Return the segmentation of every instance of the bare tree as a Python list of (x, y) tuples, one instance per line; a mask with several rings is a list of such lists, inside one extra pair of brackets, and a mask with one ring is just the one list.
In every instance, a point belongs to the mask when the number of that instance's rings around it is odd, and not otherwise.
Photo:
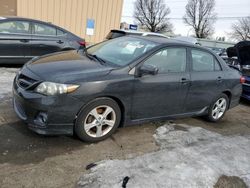
[(185, 8), (186, 8), (186, 13), (184, 17), (183, 18), (185, 23), (193, 28), (196, 37), (199, 38), (206, 38), (212, 35), (214, 31), (213, 26), (216, 20), (216, 15), (214, 12), (215, 4), (215, 0), (189, 0)]
[(247, 16), (249, 17), (239, 19), (236, 23), (232, 24), (232, 32), (230, 34), (231, 37), (239, 41), (246, 40), (250, 40), (250, 16)]
[(136, 0), (135, 4), (134, 15), (135, 18), (139, 23), (142, 27), (146, 28), (146, 30), (153, 32), (172, 32), (173, 26), (169, 21), (167, 17), (170, 13), (170, 9), (164, 4), (163, 0)]

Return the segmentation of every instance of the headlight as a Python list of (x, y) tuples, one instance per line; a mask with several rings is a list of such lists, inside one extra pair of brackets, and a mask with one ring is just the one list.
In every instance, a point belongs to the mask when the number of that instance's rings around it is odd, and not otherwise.
[(36, 88), (35, 91), (42, 94), (47, 95), (55, 95), (59, 94), (70, 93), (76, 90), (79, 86), (80, 85), (63, 84), (56, 83), (50, 82), (44, 82), (40, 83)]

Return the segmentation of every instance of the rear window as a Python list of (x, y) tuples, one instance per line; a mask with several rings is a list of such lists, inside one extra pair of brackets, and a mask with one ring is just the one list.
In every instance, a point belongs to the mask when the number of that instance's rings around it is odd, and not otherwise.
[(106, 39), (112, 39), (120, 37), (127, 35), (126, 34), (122, 32), (116, 32), (113, 31), (109, 32), (109, 33), (106, 37)]

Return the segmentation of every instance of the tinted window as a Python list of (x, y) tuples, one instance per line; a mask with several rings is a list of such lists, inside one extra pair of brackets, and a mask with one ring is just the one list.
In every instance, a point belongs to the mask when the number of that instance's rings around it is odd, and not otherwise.
[(65, 33), (65, 32), (59, 29), (57, 29), (57, 34), (58, 36), (66, 34)]
[(221, 71), (221, 67), (218, 61), (214, 58), (214, 61), (215, 71)]
[(144, 54), (151, 49), (157, 45), (156, 43), (149, 41), (141, 39), (129, 37), (120, 37), (115, 39), (114, 39), (103, 42), (89, 48), (88, 48), (87, 52), (90, 54), (95, 55), (113, 64), (115, 64), (119, 66), (123, 66), (126, 65), (138, 57)]
[(159, 69), (159, 73), (176, 72), (184, 72), (186, 68), (186, 49), (184, 48), (168, 48), (163, 50), (162, 50), (155, 54), (145, 61), (145, 64), (149, 64), (154, 66), (158, 68)]
[(7, 33), (22, 34), (29, 34), (29, 24), (28, 22), (18, 21), (7, 21), (9, 22), (4, 22), (0, 23), (0, 33), (5, 33), (9, 34)]
[(214, 57), (213, 55), (207, 52), (199, 50), (191, 50), (192, 56), (192, 67), (193, 71), (210, 71), (221, 70), (220, 66), (218, 62)]
[(48, 35), (55, 36), (56, 34), (56, 28), (41, 24), (39, 24), (35, 23), (34, 26), (34, 34), (41, 35)]

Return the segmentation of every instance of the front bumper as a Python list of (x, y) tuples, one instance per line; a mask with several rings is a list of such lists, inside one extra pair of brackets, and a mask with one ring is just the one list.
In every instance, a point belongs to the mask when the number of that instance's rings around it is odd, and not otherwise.
[(73, 128), (76, 116), (82, 106), (82, 102), (78, 99), (70, 95), (46, 96), (30, 91), (28, 91), (18, 86), (14, 79), (13, 88), (13, 103), (14, 109), (19, 118), (23, 120), (27, 124), (30, 129), (40, 134), (49, 135), (64, 134), (68, 134), (73, 135)]

